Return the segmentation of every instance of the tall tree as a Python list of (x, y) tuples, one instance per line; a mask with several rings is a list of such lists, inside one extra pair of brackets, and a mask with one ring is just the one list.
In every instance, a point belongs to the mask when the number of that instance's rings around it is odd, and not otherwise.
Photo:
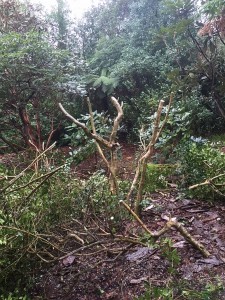
[[(12, 145), (11, 140), (17, 140), (20, 144), (22, 138), (24, 146), (30, 146), (37, 149), (41, 149), (44, 142), (48, 144), (50, 142), (53, 135), (60, 126), (60, 121), (58, 117), (57, 100), (68, 100), (72, 95), (76, 94), (78, 71), (81, 67), (76, 62), (76, 57), (63, 49), (56, 49), (54, 44), (50, 38), (48, 31), (50, 26), (36, 15), (29, 4), (20, 3), (16, 1), (9, 0), (8, 5), (4, 6), (1, 16), (3, 30), (0, 36), (0, 108), (1, 120), (0, 139)], [(13, 16), (10, 20), (10, 24), (7, 19), (13, 12)], [(20, 27), (16, 26), (20, 23)]]
[(11, 31), (23, 33), (32, 30), (37, 30), (37, 31), (41, 30), (46, 29), (46, 23), (44, 18), (42, 12), (41, 6), (30, 4), (29, 2), (23, 3), (17, 0), (0, 0), (0, 33), (5, 34), (11, 32)]
[(63, 84), (66, 79), (64, 72), (66, 67), (64, 63), (65, 53), (56, 50), (45, 40), (41, 34), (35, 32), (31, 32), (22, 35), (18, 33), (11, 33), (0, 37), (0, 51), (1, 55), (0, 68), (0, 97), (1, 119), (1, 130), (5, 132), (9, 129), (20, 134), (26, 145), (41, 149), (43, 141), (46, 141), (48, 131), (53, 131), (58, 122), (57, 118), (56, 102), (60, 92), (63, 88)]

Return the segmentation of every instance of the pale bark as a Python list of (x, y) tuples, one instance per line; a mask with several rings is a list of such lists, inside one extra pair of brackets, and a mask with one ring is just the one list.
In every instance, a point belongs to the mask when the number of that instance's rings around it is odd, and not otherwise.
[(140, 204), (142, 200), (143, 194), (143, 190), (145, 182), (147, 165), (148, 162), (152, 157), (154, 153), (155, 145), (158, 140), (165, 125), (167, 121), (169, 113), (173, 99), (173, 95), (171, 94), (167, 112), (163, 122), (162, 123), (160, 127), (160, 120), (164, 103), (162, 99), (160, 102), (156, 113), (156, 117), (153, 129), (152, 136), (148, 144), (145, 148), (138, 162), (134, 178), (126, 199), (128, 203), (133, 201), (131, 201), (131, 199), (133, 191), (137, 188), (137, 194), (134, 205), (136, 214), (140, 214)]
[[(75, 124), (80, 128), (83, 129), (84, 133), (90, 138), (94, 140), (99, 154), (108, 168), (109, 174), (110, 191), (114, 194), (118, 194), (117, 170), (117, 149), (119, 145), (116, 141), (116, 138), (120, 123), (123, 117), (123, 112), (122, 107), (119, 103), (117, 99), (111, 96), (112, 105), (116, 108), (117, 112), (117, 116), (114, 121), (113, 127), (110, 135), (109, 140), (103, 138), (97, 134), (95, 126), (92, 108), (89, 98), (87, 100), (91, 124), (91, 130), (88, 129), (86, 125), (80, 122), (68, 113), (64, 108), (60, 102), (59, 106), (62, 112)], [(107, 159), (104, 153), (104, 147), (110, 152), (110, 160)]]

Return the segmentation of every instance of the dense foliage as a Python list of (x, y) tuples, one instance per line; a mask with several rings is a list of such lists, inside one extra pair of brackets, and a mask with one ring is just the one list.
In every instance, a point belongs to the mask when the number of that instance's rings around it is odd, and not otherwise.
[[(172, 89), (176, 94), (176, 105), (183, 107), (191, 114), (195, 113), (195, 107), (200, 106), (199, 111), (196, 117), (201, 119), (203, 127), (208, 125), (208, 115), (210, 115), (210, 132), (220, 131), (224, 125), (223, 75), (224, 73), (222, 69), (224, 45), (223, 36), (224, 20), (222, 8), (222, 3), (216, 3), (209, 1), (201, 7), (194, 1), (187, 0), (183, 1), (131, 1), (120, 0), (116, 1), (108, 1), (107, 6), (103, 5), (93, 9), (87, 13), (82, 22), (78, 27), (83, 42), (82, 52), (88, 63), (90, 69), (87, 78), (88, 87), (94, 88), (95, 92), (90, 92), (98, 109), (110, 109), (107, 96), (113, 92), (123, 100), (129, 113), (124, 122), (128, 132), (132, 131), (137, 120), (144, 116), (150, 99), (166, 96)], [(215, 28), (214, 33), (203, 31), (209, 20), (213, 23), (214, 18), (221, 18), (220, 28)], [(194, 124), (190, 124), (193, 133), (205, 135), (207, 131), (201, 130)], [(195, 89), (196, 99), (192, 106), (188, 108), (188, 103)], [(204, 118), (201, 111), (205, 112)]]
[[(58, 116), (57, 101), (65, 101), (69, 102), (78, 94), (79, 84), (79, 78), (82, 67), (82, 62), (77, 62), (77, 58), (75, 54), (61, 46), (61, 35), (58, 39), (58, 47), (55, 46), (55, 36), (51, 35), (54, 26), (42, 20), (40, 15), (35, 16), (35, 8), (31, 6), (19, 5), (18, 1), (3, 1), (2, 8), (5, 15), (2, 13), (1, 33), (0, 38), (1, 42), (0, 87), (1, 87), (0, 98), (1, 129), (0, 136), (3, 141), (14, 150), (23, 146), (29, 146), (40, 150), (44, 141), (48, 147), (50, 142), (54, 141), (54, 137), (63, 125)], [(7, 14), (10, 14), (10, 24), (7, 20)]]
[(7, 143), (12, 148), (34, 145), (39, 148), (43, 142), (48, 143), (53, 135), (62, 128), (57, 111), (56, 103), (60, 100), (73, 107), (76, 115), (85, 111), (85, 107), (79, 97), (85, 93), (84, 86), (92, 99), (95, 110), (112, 112), (108, 96), (115, 94), (123, 101), (126, 114), (124, 121), (124, 136), (135, 137), (134, 131), (148, 116), (147, 110), (153, 112), (159, 98), (168, 96), (172, 90), (175, 94), (175, 105), (178, 109), (190, 114), (189, 128), (193, 134), (207, 135), (211, 132), (220, 132), (225, 124), (224, 93), (224, 18), (223, 3), (219, 1), (207, 1), (201, 6), (194, 1), (189, 0), (175, 1), (163, 0), (157, 1), (153, 0), (131, 1), (123, 0), (109, 1), (89, 10), (78, 24), (70, 18), (65, 1), (58, 0), (58, 7), (48, 16), (42, 15), (41, 8), (13, 0), (1, 1), (1, 21), (0, 25), (1, 37), (1, 117), (2, 123), (0, 137), (3, 143)]

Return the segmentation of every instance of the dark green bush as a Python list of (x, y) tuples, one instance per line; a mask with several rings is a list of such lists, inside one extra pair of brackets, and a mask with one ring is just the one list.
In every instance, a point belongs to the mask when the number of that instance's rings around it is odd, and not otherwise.
[(155, 192), (156, 190), (163, 189), (167, 188), (168, 184), (168, 180), (170, 176), (174, 173), (176, 169), (176, 165), (166, 164), (150, 164), (150, 162), (147, 166), (146, 178), (145, 187), (145, 191), (150, 192)]
[[(224, 172), (225, 164), (225, 155), (221, 150), (216, 148), (210, 143), (206, 140), (201, 138), (202, 137), (197, 138), (191, 137), (191, 140), (182, 141), (179, 145), (176, 150), (176, 156), (180, 164), (179, 171), (182, 178), (181, 187), (187, 188), (192, 185), (199, 184)], [(223, 195), (225, 192), (224, 177), (222, 176), (214, 180), (213, 184), (209, 184), (201, 186), (195, 189), (188, 191), (189, 195), (208, 200), (224, 197)]]
[[(71, 145), (73, 149), (69, 152), (70, 156), (68, 163), (72, 163), (78, 164), (96, 152), (96, 145), (93, 139), (88, 138), (82, 129), (78, 128), (74, 123), (66, 128), (66, 133), (63, 138), (62, 142), (67, 143)], [(94, 110), (93, 116), (95, 127), (97, 133), (105, 139), (110, 133), (112, 121), (106, 114), (102, 113), (98, 113)], [(82, 115), (79, 119), (80, 122), (84, 124), (91, 130), (90, 114)]]
[(124, 196), (127, 192), (129, 187), (129, 183), (124, 181), (119, 182), (119, 186), (120, 194), (119, 196), (112, 195), (109, 188), (108, 177), (105, 175), (103, 170), (95, 173), (85, 182), (82, 189), (76, 202), (76, 206), (81, 205), (80, 210), (82, 214), (83, 219), (85, 220), (98, 217), (103, 217), (105, 225), (111, 229), (115, 229), (120, 223), (121, 219), (126, 215), (126, 211), (120, 207), (119, 203), (119, 199), (124, 199)]

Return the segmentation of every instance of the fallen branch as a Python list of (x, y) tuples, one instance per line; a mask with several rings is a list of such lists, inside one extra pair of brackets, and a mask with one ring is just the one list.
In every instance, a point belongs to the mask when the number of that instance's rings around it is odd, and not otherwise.
[(70, 252), (65, 255), (60, 257), (59, 259), (58, 257), (58, 260), (62, 260), (81, 251), (87, 250), (88, 249), (94, 246), (100, 245), (101, 244), (108, 243), (108, 241), (107, 241), (102, 240), (98, 241), (85, 245), (84, 246), (74, 250)]
[[(62, 253), (65, 253), (57, 244), (50, 241), (49, 238), (44, 238), (42, 234), (34, 233), (24, 229), (12, 226), (1, 225), (0, 228), (0, 230), (8, 230), (22, 233), (23, 234), (30, 238), (32, 238), (31, 242), (27, 245), (27, 250), (25, 247), (24, 250), (24, 255), (23, 253), (24, 256), (26, 252), (31, 252), (38, 256), (39, 258), (45, 262), (51, 263), (57, 260), (57, 257), (55, 257), (47, 251), (47, 249), (44, 250), (43, 253), (44, 254), (54, 258), (50, 260), (45, 259), (41, 254), (40, 256), (40, 251), (37, 250), (37, 246), (38, 242), (40, 242), (45, 245), (49, 247)], [(15, 262), (16, 263), (17, 259)]]
[(127, 203), (122, 200), (121, 199), (120, 204), (121, 204), (128, 210), (131, 215), (132, 213), (132, 215), (137, 221), (146, 232), (152, 236), (154, 235), (154, 233), (148, 229), (146, 225), (143, 222), (138, 216), (127, 204)]
[[(225, 176), (225, 173), (222, 174), (220, 174), (211, 178), (205, 180), (204, 182), (190, 186), (189, 189), (190, 190), (197, 188), (202, 186), (214, 184), (213, 183), (214, 180), (219, 178)], [(223, 184), (224, 186), (225, 184), (225, 183)]]
[(24, 175), (24, 173), (34, 165), (44, 154), (54, 148), (54, 147), (56, 143), (53, 143), (52, 145), (45, 150), (32, 161), (29, 165), (11, 180), (7, 186), (0, 190), (0, 193), (2, 193), (7, 190), (10, 186), (14, 185), (14, 184), (20, 177)]
[(185, 239), (188, 242), (194, 247), (201, 252), (204, 257), (208, 257), (211, 255), (210, 254), (205, 248), (202, 244), (195, 240), (193, 236), (185, 229), (181, 223), (177, 222), (175, 218), (168, 218), (168, 220), (164, 227), (160, 230), (156, 232), (153, 232), (147, 228), (147, 227), (134, 211), (122, 200), (120, 202), (132, 215), (141, 226), (149, 235), (155, 239), (157, 239), (171, 229), (172, 227), (177, 229), (180, 233)]
[(34, 179), (25, 184), (18, 187), (12, 190), (8, 191), (4, 194), (8, 194), (19, 190), (25, 188), (30, 185), (34, 183), (35, 182), (39, 181), (39, 180), (44, 178), (47, 177), (51, 176), (63, 167), (64, 166), (61, 166), (52, 171), (48, 173), (42, 175), (37, 178)]
[(191, 235), (184, 227), (183, 225), (175, 220), (172, 220), (172, 219), (168, 221), (167, 226), (176, 228), (180, 233), (186, 240), (188, 242), (194, 247), (200, 251), (203, 255), (205, 257), (209, 257), (210, 255), (210, 254), (201, 243), (195, 240)]

